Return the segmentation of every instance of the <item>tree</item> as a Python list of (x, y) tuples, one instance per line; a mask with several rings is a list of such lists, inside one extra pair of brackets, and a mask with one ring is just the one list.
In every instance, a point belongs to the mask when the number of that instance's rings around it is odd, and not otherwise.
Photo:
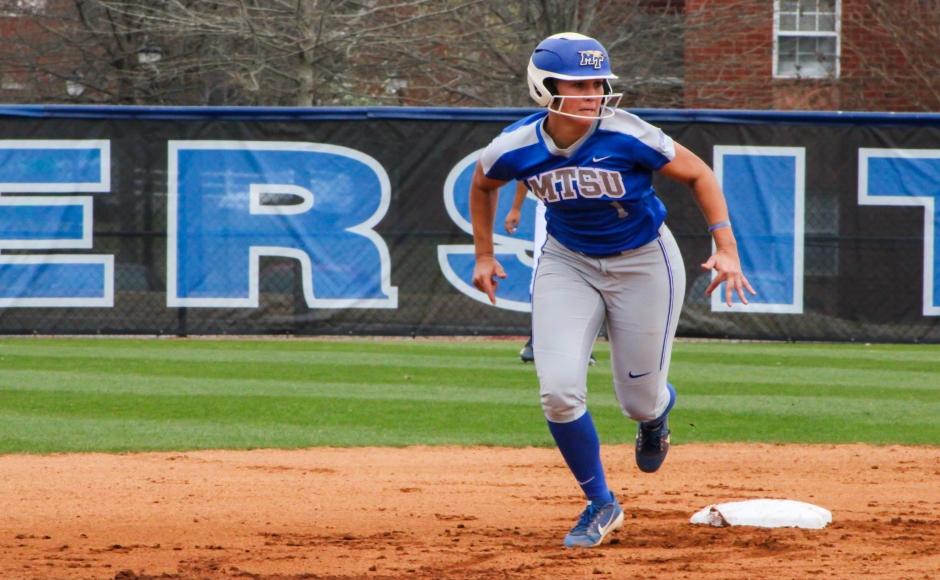
[(539, 41), (551, 34), (563, 31), (581, 32), (598, 38), (608, 49), (615, 72), (621, 76), (615, 87), (625, 92), (625, 102), (633, 106), (677, 106), (681, 104), (682, 48), (683, 23), (681, 6), (671, 1), (625, 0), (610, 2), (599, 0), (544, 0), (537, 2), (522, 0), (486, 0), (453, 5), (453, 9), (408, 29), (409, 34), (384, 42), (385, 66), (394, 65), (397, 73), (408, 80), (407, 99), (418, 104), (436, 104), (502, 106), (532, 105), (526, 90), (525, 70), (531, 51)]
[(623, 74), (632, 106), (675, 106), (681, 104), (682, 6), (668, 0), (540, 0), (401, 0), (396, 2), (371, 0), (51, 0), (38, 7), (22, 0), (9, 7), (21, 30), (28, 21), (31, 33), (8, 36), (7, 52), (0, 54), (0, 67), (30, 79), (28, 89), (17, 94), (22, 101), (61, 102), (66, 82), (75, 100), (121, 104), (336, 105), (385, 104), (528, 106), (525, 88), (525, 65), (534, 44), (551, 33), (570, 29), (596, 36), (608, 46), (616, 69)]

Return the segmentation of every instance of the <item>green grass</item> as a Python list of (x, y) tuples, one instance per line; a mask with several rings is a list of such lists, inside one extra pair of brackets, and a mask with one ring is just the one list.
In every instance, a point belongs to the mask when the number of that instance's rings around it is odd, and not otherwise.
[[(0, 452), (121, 451), (172, 449), (437, 444), (552, 445), (541, 411), (534, 368), (519, 363), (516, 343), (504, 341), (318, 340), (244, 340), (60, 339), (0, 338)], [(674, 442), (740, 441), (837, 443), (854, 442), (940, 445), (940, 346), (677, 342), (670, 377), (681, 395), (671, 418)], [(596, 351), (602, 362), (589, 371), (589, 404), (605, 444), (631, 442), (635, 426), (621, 415), (612, 390), (607, 343), (599, 343)]]

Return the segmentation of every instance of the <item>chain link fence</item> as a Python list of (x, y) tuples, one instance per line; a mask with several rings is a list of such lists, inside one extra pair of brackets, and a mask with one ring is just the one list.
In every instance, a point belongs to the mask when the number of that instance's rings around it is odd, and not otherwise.
[[(19, 175), (10, 166), (17, 148), (57, 148), (63, 143), (105, 142), (106, 191), (26, 186), (5, 189), (0, 200), (84, 197), (93, 199), (93, 213), (82, 226), (91, 232), (87, 246), (54, 247), (23, 243), (33, 222), (12, 226), (12, 206), (0, 203), (2, 253), (0, 267), (0, 332), (8, 334), (221, 334), (528, 335), (530, 318), (527, 312), (490, 306), (473, 297), (448, 258), (447, 249), (473, 244), (465, 223), (461, 223), (459, 165), (488, 143), (506, 124), (532, 111), (439, 109), (172, 110), (21, 107), (8, 109), (0, 121), (5, 139), (0, 145), (7, 185)], [(655, 185), (670, 211), (667, 221), (683, 251), (689, 284), (678, 336), (756, 339), (940, 342), (940, 270), (935, 238), (940, 177), (940, 115), (833, 115), (645, 110), (637, 112), (715, 166), (718, 147), (737, 147), (743, 156), (777, 150), (782, 160), (803, 158), (793, 172), (767, 178), (725, 173), (736, 226), (766, 221), (779, 226), (772, 200), (779, 189), (787, 207), (800, 197), (803, 211), (784, 226), (739, 235), (739, 244), (764, 266), (748, 274), (757, 285), (770, 279), (782, 289), (778, 312), (735, 306), (730, 312), (718, 309), (703, 295), (710, 276), (698, 267), (710, 255), (710, 238), (689, 190), (657, 177)], [(172, 275), (183, 281), (184, 260), (199, 261), (201, 269), (238, 280), (250, 257), (237, 253), (252, 231), (231, 230), (208, 209), (185, 231), (176, 227), (171, 207), (181, 199), (180, 184), (194, 169), (180, 168), (170, 144), (248, 148), (260, 144), (319, 144), (311, 155), (337, 150), (370, 158), (387, 178), (386, 198), (344, 182), (362, 177), (335, 172), (310, 185), (313, 211), (376, 204), (375, 219), (351, 233), (344, 226), (334, 241), (322, 231), (298, 230), (290, 215), (267, 217), (281, 238), (318, 247), (305, 266), (295, 257), (260, 257), (256, 277), (257, 306), (224, 306), (239, 290), (217, 293), (218, 305), (171, 306)], [(43, 287), (50, 273), (12, 268), (8, 262), (38, 257), (53, 262), (60, 256), (113, 256), (113, 293), (107, 306), (69, 306), (68, 293), (108, 285), (96, 271), (68, 270)], [(310, 290), (356, 300), (383, 275), (368, 268), (387, 269), (383, 307), (310, 305)], [(189, 248), (183, 236), (202, 238), (231, 235), (231, 250), (219, 256), (178, 253), (173, 259), (171, 247)], [(248, 175), (267, 174), (273, 184), (296, 178), (298, 166), (259, 165), (245, 168)], [(250, 192), (230, 186), (248, 178), (224, 169), (215, 184), (225, 195), (246, 198)], [(49, 182), (64, 183), (58, 166), (37, 169)], [(366, 236), (372, 246), (347, 246), (350, 235)], [(47, 303), (39, 307), (25, 298), (44, 292)], [(765, 197), (747, 197), (749, 178)], [(521, 259), (517, 276), (527, 275), (525, 260)], [(385, 245), (387, 257), (368, 248)], [(782, 256), (780, 263), (765, 265), (772, 256)], [(246, 211), (245, 224), (259, 217)]]

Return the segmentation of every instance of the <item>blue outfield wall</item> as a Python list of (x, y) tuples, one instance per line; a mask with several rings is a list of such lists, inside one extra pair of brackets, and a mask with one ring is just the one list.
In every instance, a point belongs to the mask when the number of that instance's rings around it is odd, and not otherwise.
[[(470, 285), (473, 255), (467, 191), (474, 164), (482, 148), (505, 126), (534, 109), (89, 107), (90, 106), (0, 106), (0, 333), (254, 334), (259, 333), (425, 335), (452, 334), (528, 334), (534, 198), (525, 200), (520, 230), (511, 236), (501, 229), (514, 186), (505, 186), (496, 216), (496, 251), (508, 274), (494, 307)], [(703, 157), (715, 170), (727, 196), (744, 266), (759, 295), (746, 307), (703, 296), (711, 275), (699, 268), (712, 249), (702, 218), (687, 188), (657, 177), (655, 184), (670, 211), (667, 221), (683, 251), (689, 283), (679, 335), (744, 338), (940, 342), (940, 250), (937, 240), (940, 187), (940, 114), (633, 110)]]

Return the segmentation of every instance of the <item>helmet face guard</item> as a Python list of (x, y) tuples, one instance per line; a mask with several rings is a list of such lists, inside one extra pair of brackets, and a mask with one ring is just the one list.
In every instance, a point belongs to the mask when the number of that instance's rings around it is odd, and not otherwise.
[[(589, 119), (606, 118), (612, 116), (617, 105), (622, 97), (622, 93), (613, 93), (609, 80), (619, 78), (612, 73), (606, 49), (595, 39), (576, 33), (569, 32), (553, 35), (542, 41), (535, 49), (530, 59), (527, 70), (527, 78), (530, 96), (539, 106), (549, 108), (552, 112), (574, 118)], [(574, 81), (602, 79), (604, 83), (604, 95), (592, 96), (559, 96), (550, 79)], [(565, 98), (589, 99), (594, 98), (604, 99), (601, 105), (599, 116), (590, 116), (561, 112), (559, 109)]]

